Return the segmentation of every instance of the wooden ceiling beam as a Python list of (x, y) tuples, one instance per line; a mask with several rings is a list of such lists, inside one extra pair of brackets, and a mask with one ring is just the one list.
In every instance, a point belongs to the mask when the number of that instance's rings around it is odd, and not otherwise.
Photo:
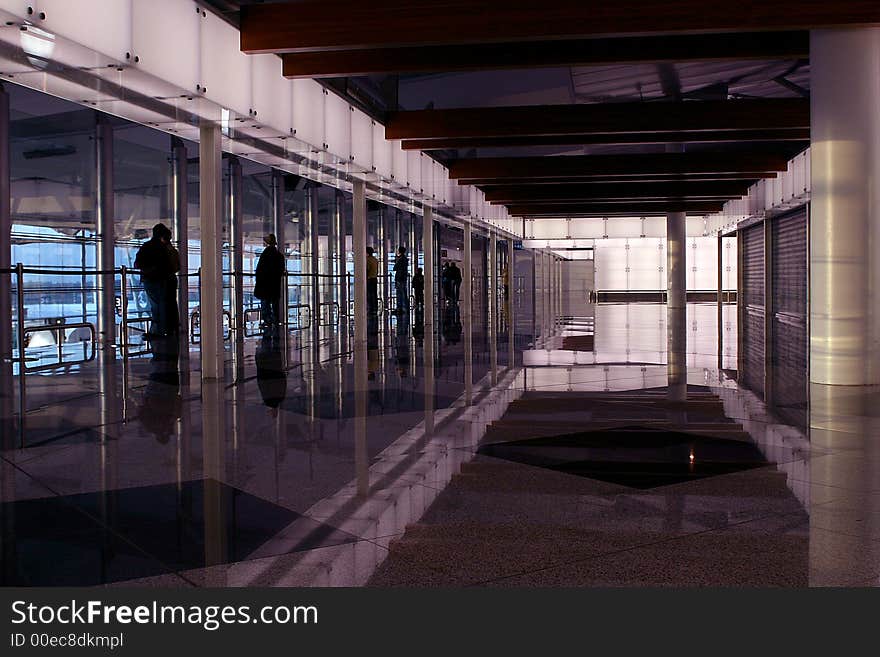
[(401, 145), (404, 150), (416, 150), (420, 151), (441, 150), (545, 146), (620, 145), (640, 145), (673, 143), (684, 144), (712, 143), (723, 144), (748, 142), (768, 144), (772, 142), (802, 142), (807, 146), (810, 138), (809, 128), (797, 128), (782, 130), (706, 131), (689, 133), (675, 132), (666, 132), (623, 134), (594, 134), (512, 137), (488, 137), (402, 140)]
[(766, 59), (799, 59), (809, 57), (809, 33), (803, 31), (739, 34), (708, 34), (631, 38), (619, 38), (472, 44), (461, 46), (420, 46), (294, 53), (283, 54), (283, 76), (290, 78), (306, 78), (347, 77), (377, 74), (407, 74), (433, 72), (458, 72), (483, 70), (670, 62)]
[(484, 189), (486, 200), (494, 204), (537, 202), (546, 203), (570, 203), (574, 202), (649, 199), (691, 199), (695, 200), (728, 199), (743, 196), (748, 188), (748, 181), (703, 181), (702, 182), (638, 183), (590, 183), (578, 185), (545, 185), (513, 186), (497, 188), (488, 187)]
[(618, 134), (630, 135), (674, 132), (698, 135), (703, 132), (808, 129), (810, 125), (810, 106), (808, 99), (760, 99), (711, 101), (599, 103), (587, 104), (398, 111), (388, 113), (386, 124), (386, 139), (426, 139), (557, 136), (561, 135)]
[(786, 171), (789, 157), (771, 152), (718, 152), (714, 153), (696, 152), (692, 153), (667, 153), (608, 155), (462, 159), (450, 163), (449, 174), (451, 179), (486, 180), (513, 178), (521, 179), (560, 178), (610, 178), (623, 179), (650, 176), (675, 176), (705, 174), (730, 174), (760, 177), (767, 171)]
[(269, 3), (242, 6), (241, 15), (241, 50), (248, 53), (325, 51), (433, 45), (452, 45), (593, 38), (599, 37), (758, 32), (770, 30), (807, 30), (816, 28), (880, 24), (880, 5), (874, 0), (774, 0), (739, 0), (734, 11), (726, 2), (698, 0), (619, 0), (612, 2), (593, 0), (550, 0), (539, 3), (528, 0), (446, 0), (439, 4), (432, 0), (303, 0), (293, 3)]

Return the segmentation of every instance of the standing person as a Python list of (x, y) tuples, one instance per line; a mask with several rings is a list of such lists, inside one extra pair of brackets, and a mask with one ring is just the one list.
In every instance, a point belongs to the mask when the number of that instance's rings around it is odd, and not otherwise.
[(450, 268), (451, 272), (450, 274), (453, 300), (456, 305), (459, 303), (461, 282), (462, 282), (462, 272), (457, 266), (455, 262), (452, 262)]
[(141, 271), (141, 280), (149, 301), (152, 321), (151, 330), (145, 334), (145, 338), (164, 337), (168, 331), (167, 314), (168, 307), (167, 298), (167, 287), (171, 269), (168, 251), (165, 241), (166, 235), (170, 235), (170, 230), (163, 223), (157, 223), (152, 230), (152, 238), (140, 247), (135, 258), (134, 267)]
[(180, 328), (180, 318), (177, 294), (178, 288), (178, 280), (177, 275), (180, 271), (180, 255), (173, 243), (171, 230), (166, 228), (166, 232), (163, 238), (163, 242), (167, 251), (168, 267), (168, 277), (166, 283), (165, 295), (166, 301), (166, 330), (169, 335), (178, 335)]
[(277, 334), (278, 324), (280, 320), (279, 304), (281, 293), (281, 281), (285, 268), (284, 257), (277, 248), (277, 239), (275, 235), (270, 233), (264, 237), (265, 247), (259, 258), (255, 273), (256, 279), (254, 290), (254, 296), (261, 301), (261, 313), (264, 333)]
[(398, 250), (393, 269), (396, 293), (397, 314), (401, 315), (409, 311), (408, 293), (408, 260), (405, 247), (401, 246)]
[(412, 277), (412, 286), (414, 297), (415, 309), (424, 309), (424, 277), (422, 268), (420, 266)]
[(379, 263), (374, 254), (374, 249), (371, 247), (367, 247), (366, 268), (367, 294), (367, 309), (370, 314), (378, 314), (378, 281)]

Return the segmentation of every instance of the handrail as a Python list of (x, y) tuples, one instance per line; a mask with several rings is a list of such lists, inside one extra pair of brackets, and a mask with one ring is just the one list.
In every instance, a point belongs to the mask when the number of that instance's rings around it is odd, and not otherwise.
[[(35, 372), (82, 364), (94, 360), (96, 355), (96, 330), (94, 324), (87, 322), (53, 325), (41, 325), (26, 327), (22, 330), (24, 334), (48, 331), (57, 332), (56, 339), (58, 362), (29, 368), (26, 363), (24, 350), (19, 353), (21, 372)], [(64, 338), (63, 334), (66, 329), (75, 329), (77, 328), (88, 328), (90, 333), (91, 354), (87, 357), (70, 361), (63, 360), (63, 350)], [(24, 337), (22, 334), (22, 343)]]

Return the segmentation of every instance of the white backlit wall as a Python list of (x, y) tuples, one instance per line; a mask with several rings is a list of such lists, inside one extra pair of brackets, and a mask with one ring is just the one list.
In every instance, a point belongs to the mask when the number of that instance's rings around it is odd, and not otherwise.
[[(666, 265), (665, 238), (610, 238), (594, 240), (594, 252), (596, 289), (600, 291), (657, 291), (666, 289)], [(692, 291), (717, 291), (717, 237), (687, 237), (687, 290)], [(736, 264), (736, 238), (723, 238), (723, 285), (725, 290), (736, 290), (737, 279)]]

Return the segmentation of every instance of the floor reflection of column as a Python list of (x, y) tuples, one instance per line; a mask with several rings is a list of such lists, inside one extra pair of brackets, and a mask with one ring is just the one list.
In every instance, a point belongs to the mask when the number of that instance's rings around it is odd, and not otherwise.
[(472, 228), (470, 223), (466, 223), (464, 227), (464, 257), (462, 277), (463, 288), (462, 293), (462, 325), (464, 341), (464, 365), (465, 399), (468, 405), (473, 404), (473, 329), (472, 314), (473, 302), (472, 279)]
[(434, 344), (435, 336), (433, 320), (435, 312), (435, 296), (433, 287), (435, 272), (434, 249), (433, 213), (431, 207), (425, 206), (423, 218), (423, 243), (425, 280), (424, 285), (424, 423), (426, 437), (433, 435), (434, 423)]
[[(204, 549), (205, 567), (226, 563), (228, 554), (227, 544), (226, 511), (219, 483), (225, 481), (225, 410), (223, 402), (224, 387), (221, 381), (204, 381), (202, 385), (202, 418), (203, 481)], [(225, 582), (205, 582), (209, 585), (221, 585)]]

